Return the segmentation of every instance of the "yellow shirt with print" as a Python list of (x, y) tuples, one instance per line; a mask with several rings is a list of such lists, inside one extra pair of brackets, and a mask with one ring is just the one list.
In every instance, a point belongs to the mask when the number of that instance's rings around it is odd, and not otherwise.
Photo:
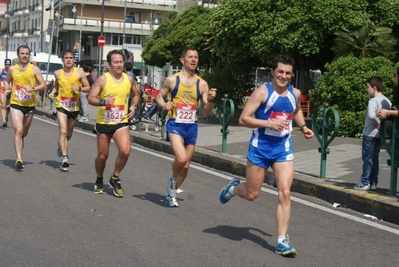
[(106, 106), (100, 106), (98, 109), (98, 114), (96, 122), (99, 124), (110, 125), (115, 125), (121, 123), (128, 123), (128, 103), (132, 85), (129, 80), (127, 74), (121, 73), (123, 78), (121, 82), (116, 82), (109, 73), (105, 73), (106, 83), (104, 87), (100, 92), (99, 97), (100, 99), (104, 100), (110, 96), (114, 96), (114, 104)]
[(194, 123), (197, 119), (197, 115), (196, 113), (198, 101), (201, 96), (199, 86), (201, 78), (196, 75), (196, 82), (189, 86), (184, 85), (181, 81), (180, 76), (180, 72), (173, 75), (176, 76), (176, 83), (175, 87), (172, 92), (172, 102), (174, 103), (174, 107), (168, 114), (169, 118), (175, 119), (176, 122), (187, 123)]
[(72, 73), (70, 77), (66, 77), (63, 69), (60, 70), (60, 75), (58, 79), (58, 94), (56, 100), (56, 108), (62, 108), (68, 111), (73, 112), (79, 111), (80, 97), (80, 92), (75, 90), (71, 89), (73, 84), (79, 87), (82, 87), (82, 85), (77, 74), (78, 72), (78, 68), (74, 67)]
[(37, 82), (33, 72), (34, 65), (28, 64), (26, 71), (20, 71), (19, 64), (15, 64), (12, 76), (12, 80), (13, 80), (11, 92), (10, 104), (13, 104), (25, 107), (35, 107), (35, 98), (36, 92), (27, 92), (25, 89), (26, 86), (33, 87), (35, 86)]

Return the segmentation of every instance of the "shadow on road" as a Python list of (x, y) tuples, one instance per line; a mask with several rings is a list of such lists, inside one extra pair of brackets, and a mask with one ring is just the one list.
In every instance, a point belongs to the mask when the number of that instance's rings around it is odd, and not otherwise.
[[(138, 195), (133, 195), (133, 197), (143, 200), (149, 201), (157, 205), (165, 207), (168, 207), (168, 205), (165, 198), (165, 195), (162, 195), (154, 193), (144, 193), (146, 194)], [(183, 199), (177, 198), (177, 199), (179, 202), (184, 201)]]
[(253, 242), (274, 253), (275, 247), (269, 244), (262, 238), (255, 234), (250, 232), (253, 231), (259, 233), (265, 236), (273, 236), (260, 230), (256, 228), (248, 227), (238, 227), (223, 225), (218, 225), (218, 226), (206, 229), (202, 232), (208, 233), (221, 235), (219, 236), (235, 241), (240, 241), (246, 239)]
[[(42, 161), (38, 164), (42, 164), (53, 168), (57, 170), (59, 170), (61, 165), (61, 159), (60, 161), (48, 160), (44, 160), (46, 161)], [(76, 165), (71, 163), (70, 162), (70, 166)]]
[[(15, 164), (15, 159), (3, 159), (5, 160), (0, 160), (0, 164), (4, 164), (3, 165), (8, 167), (12, 169), (16, 169)], [(33, 163), (24, 161), (24, 166), (31, 164)], [(22, 171), (20, 170), (15, 170), (18, 171)]]

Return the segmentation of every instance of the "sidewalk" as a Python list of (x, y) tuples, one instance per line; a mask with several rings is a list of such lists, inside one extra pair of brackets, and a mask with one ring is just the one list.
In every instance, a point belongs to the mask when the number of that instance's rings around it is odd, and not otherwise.
[[(380, 170), (378, 191), (354, 191), (353, 186), (359, 182), (362, 169), (361, 150), (361, 139), (335, 137), (329, 147), (331, 152), (327, 156), (327, 162), (326, 179), (320, 179), (320, 169), (321, 155), (318, 151), (319, 144), (316, 138), (306, 140), (297, 128), (292, 134), (295, 160), (295, 174), (292, 191), (298, 192), (325, 200), (332, 204), (337, 203), (342, 207), (347, 207), (360, 212), (374, 216), (381, 220), (399, 224), (399, 198), (389, 195), (390, 181), (390, 167), (386, 165), (390, 155), (383, 149), (380, 154)], [(245, 177), (245, 166), (248, 143), (251, 133), (251, 129), (240, 127), (234, 122), (228, 129), (226, 153), (222, 153), (222, 138), (221, 127), (216, 118), (199, 119), (199, 130), (197, 146), (193, 161), (218, 170)], [(131, 131), (132, 140), (138, 145), (171, 154), (169, 143), (161, 139), (161, 131), (154, 131), (154, 124), (149, 124), (149, 133), (135, 131)], [(90, 106), (90, 121), (86, 123), (77, 122), (76, 126), (86, 130), (92, 130), (97, 112), (97, 108)], [(51, 117), (51, 111), (47, 108), (37, 108), (36, 114)], [(267, 178), (267, 183), (272, 184), (273, 180), (270, 171)]]

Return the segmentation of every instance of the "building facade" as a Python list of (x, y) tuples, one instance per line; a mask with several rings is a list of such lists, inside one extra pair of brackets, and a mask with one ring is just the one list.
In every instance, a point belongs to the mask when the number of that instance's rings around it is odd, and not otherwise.
[[(102, 67), (106, 67), (106, 56), (109, 51), (115, 49), (127, 49), (131, 56), (130, 60), (133, 62), (136, 76), (144, 66), (141, 56), (142, 49), (145, 40), (159, 25), (166, 16), (168, 11), (180, 11), (203, 2), (192, 0), (73, 0), (68, 1), (60, 0), (0, 0), (0, 23), (2, 40), (1, 44), (3, 50), (15, 51), (22, 44), (29, 46), (33, 52), (40, 52), (58, 54), (67, 49), (74, 50), (77, 61), (89, 59)], [(144, 75), (155, 79), (157, 68), (147, 68), (148, 72), (154, 73)], [(98, 41), (100, 36), (104, 37), (105, 45), (100, 47)], [(160, 78), (158, 83), (164, 82)]]

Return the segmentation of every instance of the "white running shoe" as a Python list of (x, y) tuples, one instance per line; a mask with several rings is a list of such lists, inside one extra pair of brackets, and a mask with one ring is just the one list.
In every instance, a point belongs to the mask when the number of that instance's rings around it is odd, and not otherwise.
[(64, 156), (63, 159), (61, 167), (62, 172), (63, 171), (68, 171), (69, 167), (69, 160), (67, 156)]
[(178, 207), (179, 205), (178, 201), (177, 201), (176, 197), (172, 197), (168, 195), (167, 197), (166, 195), (166, 199), (168, 203), (169, 207)]

